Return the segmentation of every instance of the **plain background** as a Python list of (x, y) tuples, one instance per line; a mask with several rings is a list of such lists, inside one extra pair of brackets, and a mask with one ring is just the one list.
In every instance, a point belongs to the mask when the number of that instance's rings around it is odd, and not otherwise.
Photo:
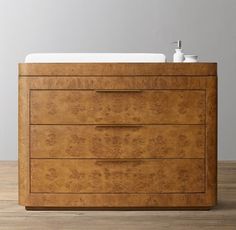
[(30, 53), (41, 52), (157, 52), (166, 54), (169, 61), (171, 62), (174, 48), (171, 42), (180, 38), (183, 42), (183, 49), (186, 54), (198, 54), (201, 61), (218, 62), (219, 87), (218, 92), (219, 130), (219, 160), (236, 160), (236, 120), (236, 95), (235, 91), (236, 79), (236, 0), (230, 0), (32, 0), (0, 0), (0, 160), (17, 160), (17, 114), (18, 106), (17, 102), (18, 88), (17, 64), (24, 61), (25, 56)]

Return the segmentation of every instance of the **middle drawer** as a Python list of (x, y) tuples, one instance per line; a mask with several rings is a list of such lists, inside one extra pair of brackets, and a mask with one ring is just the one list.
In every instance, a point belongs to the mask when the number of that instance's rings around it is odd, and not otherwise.
[(205, 149), (205, 125), (133, 125), (49, 125), (31, 125), (30, 128), (31, 132), (30, 136), (31, 156), (33, 158), (203, 158)]

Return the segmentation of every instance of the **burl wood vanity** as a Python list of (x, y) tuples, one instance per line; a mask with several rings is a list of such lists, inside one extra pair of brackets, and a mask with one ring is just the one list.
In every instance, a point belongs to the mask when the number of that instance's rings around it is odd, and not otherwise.
[(19, 64), (19, 203), (28, 208), (186, 208), (208, 209), (216, 205), (217, 195), (217, 183), (216, 179), (217, 155), (217, 68), (215, 63), (176, 64), (172, 63), (142, 64), (116, 64), (112, 63), (94, 64), (77, 64)]

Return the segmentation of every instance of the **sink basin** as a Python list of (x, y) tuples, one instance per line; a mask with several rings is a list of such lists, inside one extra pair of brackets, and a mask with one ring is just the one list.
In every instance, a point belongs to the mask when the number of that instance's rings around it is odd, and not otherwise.
[(154, 53), (33, 53), (35, 54), (30, 54), (26, 56), (25, 61), (25, 63), (156, 63), (165, 62), (166, 58), (164, 54)]

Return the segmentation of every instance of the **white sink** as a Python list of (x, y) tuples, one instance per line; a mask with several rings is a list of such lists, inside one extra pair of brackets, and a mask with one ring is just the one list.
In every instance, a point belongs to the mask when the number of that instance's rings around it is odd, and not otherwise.
[(33, 53), (35, 54), (31, 54), (27, 55), (25, 59), (25, 63), (155, 63), (166, 62), (166, 58), (164, 54), (154, 53)]

